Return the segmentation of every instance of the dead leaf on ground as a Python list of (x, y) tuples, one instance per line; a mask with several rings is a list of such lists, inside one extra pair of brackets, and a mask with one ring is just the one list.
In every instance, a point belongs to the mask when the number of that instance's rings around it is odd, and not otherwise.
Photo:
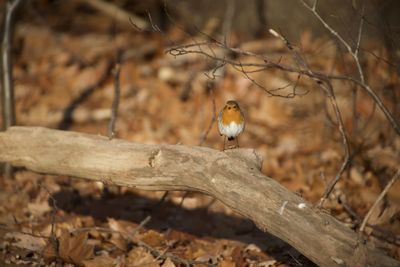
[(168, 257), (161, 266), (162, 267), (174, 267), (176, 266), (170, 258)]
[(153, 230), (150, 230), (146, 232), (137, 236), (139, 239), (147, 244), (152, 247), (157, 247), (161, 246), (164, 242), (164, 236), (161, 234)]
[(45, 213), (50, 211), (51, 209), (50, 205), (49, 205), (48, 201), (42, 201), (40, 202), (28, 203), (28, 210), (33, 216), (38, 217), (42, 216)]
[(219, 263), (219, 266), (221, 267), (234, 267), (236, 266), (235, 262), (227, 259), (224, 260)]
[(148, 252), (145, 248), (141, 247), (135, 247), (129, 252), (127, 257), (126, 260), (126, 266), (156, 267), (160, 266), (150, 252)]
[(30, 250), (31, 251), (39, 252), (43, 250), (45, 248), (46, 244), (46, 239), (44, 238), (34, 236), (27, 234), (16, 232), (10, 232), (5, 235), (5, 239), (10, 239), (11, 245), (21, 248)]
[(102, 256), (95, 257), (92, 259), (82, 261), (84, 267), (114, 267), (115, 265), (115, 260), (109, 256), (104, 255), (100, 255)]
[(123, 220), (118, 220), (111, 218), (107, 218), (107, 221), (110, 228), (111, 229), (122, 234), (129, 234), (133, 232), (138, 226), (138, 224), (131, 222)]
[(94, 250), (94, 246), (88, 243), (88, 236), (87, 232), (80, 232), (74, 235), (67, 231), (64, 231), (59, 240), (59, 254), (62, 259), (67, 262), (80, 265), (84, 262), (83, 261), (93, 257)]

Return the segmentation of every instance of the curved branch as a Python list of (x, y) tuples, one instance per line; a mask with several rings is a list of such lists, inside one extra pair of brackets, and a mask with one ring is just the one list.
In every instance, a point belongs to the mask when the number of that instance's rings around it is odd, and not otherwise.
[[(400, 135), (400, 126), (394, 117), (374, 90), (367, 84), (359, 80), (349, 76), (331, 75), (319, 71), (311, 70), (309, 67), (304, 69), (284, 64), (283, 63), (270, 61), (267, 57), (237, 48), (228, 47), (221, 43), (216, 41), (211, 42), (206, 42), (176, 46), (167, 50), (166, 53), (168, 53), (175, 57), (190, 54), (200, 54), (212, 60), (218, 61), (243, 69), (243, 67), (254, 67), (258, 69), (245, 72), (248, 73), (252, 73), (260, 71), (260, 72), (270, 68), (277, 69), (282, 71), (304, 75), (310, 78), (322, 80), (328, 79), (345, 80), (353, 83), (359, 86), (369, 94), (381, 110), (397, 134)], [(227, 50), (233, 53), (240, 55), (252, 57), (264, 61), (263, 63), (242, 63), (238, 61), (227, 58), (223, 58), (209, 54), (198, 47), (201, 46), (213, 46), (213, 45)], [(283, 96), (274, 94), (274, 96), (287, 97)]]
[(275, 181), (261, 173), (262, 160), (253, 149), (239, 149), (223, 152), (203, 147), (193, 147), (178, 145), (144, 145), (116, 139), (110, 140), (107, 137), (35, 127), (12, 127), (5, 132), (0, 133), (0, 161), (8, 162), (16, 166), (23, 166), (31, 170), (43, 173), (74, 176), (124, 186), (135, 187), (148, 190), (188, 190), (201, 192), (211, 195), (254, 222), (261, 230), (266, 231), (282, 239), (320, 266), (394, 266), (400, 264), (369, 244), (359, 244), (356, 233), (329, 215), (315, 210), (304, 199), (292, 193)]

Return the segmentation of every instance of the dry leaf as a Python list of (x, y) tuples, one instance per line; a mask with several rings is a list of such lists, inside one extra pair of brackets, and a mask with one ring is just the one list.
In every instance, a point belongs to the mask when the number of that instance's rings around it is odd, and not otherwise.
[(51, 210), (51, 208), (48, 203), (47, 201), (40, 201), (42, 202), (32, 203), (28, 203), (28, 207), (27, 207), (29, 211), (33, 216), (38, 217), (42, 216), (45, 213)]
[(38, 252), (42, 251), (45, 248), (46, 244), (46, 239), (38, 237), (33, 236), (28, 234), (25, 234), (17, 232), (10, 232), (5, 235), (5, 239), (12, 239), (12, 241), (10, 241), (13, 246), (33, 251)]
[(219, 266), (222, 267), (234, 267), (236, 266), (235, 262), (234, 262), (230, 260), (226, 259), (222, 261), (219, 263)]
[(239, 267), (244, 266), (245, 266), (245, 260), (244, 260), (242, 251), (240, 247), (236, 247), (232, 252), (231, 258), (235, 261), (235, 265)]
[(115, 260), (109, 256), (102, 255), (91, 259), (82, 261), (83, 265), (86, 267), (114, 267), (115, 265)]
[(138, 224), (127, 221), (121, 220), (116, 220), (112, 218), (107, 218), (107, 221), (110, 228), (111, 229), (115, 231), (119, 232), (123, 234), (128, 234), (128, 235), (138, 227)]
[(119, 234), (115, 233), (114, 232), (109, 240), (112, 243), (117, 247), (123, 251), (126, 251), (127, 249), (127, 240)]
[(83, 261), (88, 259), (92, 257), (94, 250), (94, 246), (88, 243), (88, 236), (87, 232), (80, 232), (75, 235), (72, 234), (67, 231), (64, 231), (59, 240), (59, 254), (64, 261), (80, 265)]
[(127, 257), (126, 260), (126, 265), (129, 266), (134, 266), (159, 267), (159, 265), (156, 261), (154, 257), (148, 251), (142, 247), (135, 247), (129, 252)]
[(175, 267), (175, 265), (169, 257), (168, 257), (161, 266), (162, 267)]
[(161, 246), (164, 242), (164, 238), (163, 235), (153, 230), (150, 230), (142, 234), (138, 235), (138, 238), (147, 244), (153, 247), (157, 247)]

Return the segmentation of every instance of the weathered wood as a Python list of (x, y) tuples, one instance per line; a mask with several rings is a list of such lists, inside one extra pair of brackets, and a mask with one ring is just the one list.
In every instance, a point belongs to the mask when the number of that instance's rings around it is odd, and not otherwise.
[(262, 160), (253, 149), (239, 149), (223, 152), (203, 147), (192, 147), (180, 145), (144, 145), (116, 139), (110, 140), (106, 137), (35, 127), (13, 127), (5, 132), (0, 133), (0, 161), (8, 162), (15, 166), (23, 166), (31, 170), (42, 173), (66, 175), (148, 190), (188, 190), (202, 192), (217, 198), (238, 212), (254, 221), (259, 228), (280, 238), (293, 246), (315, 263), (322, 266), (398, 266), (399, 262), (387, 256), (370, 244), (364, 245), (358, 242), (357, 235), (330, 215), (313, 209), (304, 199), (292, 193), (275, 181), (260, 172)]

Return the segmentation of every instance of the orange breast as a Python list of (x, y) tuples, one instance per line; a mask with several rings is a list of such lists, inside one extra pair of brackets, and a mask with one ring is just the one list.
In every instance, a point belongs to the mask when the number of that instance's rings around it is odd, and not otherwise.
[(222, 123), (225, 125), (227, 125), (231, 123), (232, 121), (236, 123), (237, 124), (241, 124), (243, 120), (243, 119), (240, 112), (236, 110), (224, 110), (222, 113)]

